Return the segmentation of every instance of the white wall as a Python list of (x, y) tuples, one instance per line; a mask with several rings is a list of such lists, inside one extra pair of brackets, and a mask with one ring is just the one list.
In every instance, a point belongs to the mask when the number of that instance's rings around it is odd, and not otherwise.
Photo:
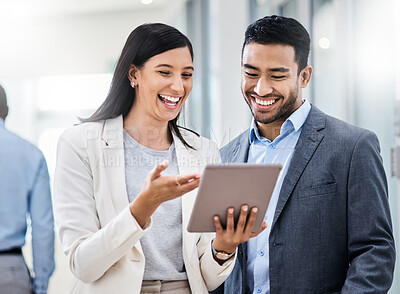
[(50, 15), (43, 17), (38, 16), (29, 18), (15, 16), (6, 20), (0, 20), (0, 83), (4, 85), (7, 93), (10, 111), (7, 121), (7, 126), (29, 140), (36, 142), (38, 137), (35, 131), (37, 120), (34, 109), (36, 104), (35, 84), (40, 76), (67, 74), (80, 74), (112, 72), (116, 61), (129, 34), (137, 26), (146, 22), (158, 22), (173, 23), (182, 8), (182, 2), (174, 1), (175, 5), (169, 5), (168, 9), (161, 8), (151, 9), (145, 8), (118, 12), (94, 14)]
[(211, 13), (210, 22), (211, 32), (211, 48), (210, 52), (211, 62), (211, 83), (210, 87), (211, 97), (211, 124), (212, 128), (211, 137), (221, 147), (229, 142), (243, 131), (249, 127), (251, 114), (249, 108), (245, 102), (240, 90), (241, 60), (241, 50), (244, 39), (244, 34), (249, 21), (248, 12), (248, 5), (247, 1), (237, 0), (220, 0), (218, 1), (211, 1)]

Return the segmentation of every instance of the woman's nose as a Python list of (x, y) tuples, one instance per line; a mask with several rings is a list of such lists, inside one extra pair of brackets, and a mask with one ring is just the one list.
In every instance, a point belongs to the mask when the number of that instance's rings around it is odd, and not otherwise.
[(177, 77), (173, 79), (173, 81), (171, 85), (171, 89), (181, 94), (182, 94), (182, 93), (184, 89), (182, 79), (179, 77)]

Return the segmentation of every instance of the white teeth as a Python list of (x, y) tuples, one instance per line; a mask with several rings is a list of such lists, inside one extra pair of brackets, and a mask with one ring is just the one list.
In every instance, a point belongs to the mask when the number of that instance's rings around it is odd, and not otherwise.
[(264, 100), (256, 98), (255, 99), (256, 103), (264, 106), (273, 105), (271, 104), (275, 103), (275, 100)]
[(173, 102), (173, 104), (171, 104), (167, 103), (167, 104), (172, 105), (176, 104), (180, 99), (180, 97), (174, 97), (165, 95), (161, 95), (161, 93), (159, 96), (166, 100), (171, 101), (169, 102)]

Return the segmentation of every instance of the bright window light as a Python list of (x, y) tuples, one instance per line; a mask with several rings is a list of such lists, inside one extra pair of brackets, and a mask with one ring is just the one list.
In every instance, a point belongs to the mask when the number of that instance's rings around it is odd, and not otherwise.
[(326, 49), (330, 48), (330, 40), (328, 38), (324, 37), (320, 38), (318, 43), (319, 45), (322, 49)]
[(38, 82), (38, 108), (42, 111), (55, 111), (74, 110), (95, 109), (99, 107), (106, 97), (111, 83), (112, 74), (90, 74), (86, 75), (68, 75), (48, 76), (40, 78)]
[(57, 145), (59, 138), (65, 129), (63, 128), (49, 128), (44, 130), (43, 130), (39, 137), (38, 145), (39, 147), (42, 151), (46, 159), (49, 172), (51, 178), (53, 179), (55, 169), (56, 161), (56, 155)]

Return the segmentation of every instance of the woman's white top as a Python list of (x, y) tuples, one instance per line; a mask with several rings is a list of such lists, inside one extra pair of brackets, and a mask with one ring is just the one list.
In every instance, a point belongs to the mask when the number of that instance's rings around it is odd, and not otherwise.
[[(187, 279), (182, 252), (182, 208), (181, 199), (180, 197), (161, 204), (152, 215), (153, 226), (144, 234), (140, 241), (145, 258), (145, 263), (144, 280), (183, 280)], [(165, 160), (169, 160), (169, 166), (162, 173), (163, 176), (175, 176), (179, 174), (178, 164), (174, 144), (173, 142), (168, 150), (162, 151), (151, 149), (144, 146), (139, 143), (124, 130), (125, 176), (127, 190), (129, 202), (133, 201), (141, 191), (149, 172), (158, 164)]]

